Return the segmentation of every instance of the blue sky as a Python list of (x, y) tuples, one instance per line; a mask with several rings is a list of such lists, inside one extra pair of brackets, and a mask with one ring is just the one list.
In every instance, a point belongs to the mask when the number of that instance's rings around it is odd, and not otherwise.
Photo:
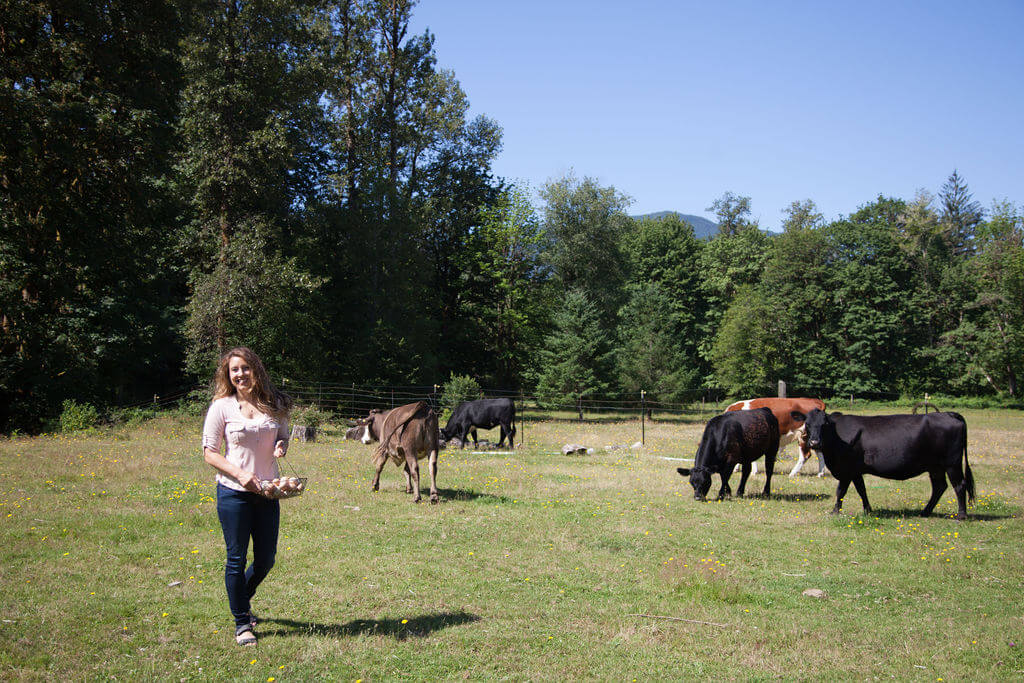
[(413, 33), (433, 32), (439, 67), (454, 71), (471, 103), (471, 115), (485, 114), (503, 126), (504, 148), (493, 168), (498, 175), (534, 187), (569, 173), (592, 177), (632, 197), (632, 215), (668, 209), (712, 217), (705, 209), (726, 191), (751, 197), (752, 212), (764, 228), (778, 229), (784, 208), (795, 200), (813, 199), (828, 219), (849, 214), (881, 194), (911, 199), (920, 187), (936, 193), (955, 168), (986, 209), (995, 198), (1024, 203), (1024, 38), (1024, 0), (959, 2), (709, 1), (635, 0), (631, 3), (572, 0), (493, 2), (486, 0), (422, 0), (414, 11)]

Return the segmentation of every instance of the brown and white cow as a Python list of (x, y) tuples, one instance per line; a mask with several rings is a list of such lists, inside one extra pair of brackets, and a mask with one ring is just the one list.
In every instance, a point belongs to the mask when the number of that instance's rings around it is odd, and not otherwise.
[[(825, 405), (822, 400), (811, 398), (757, 398), (736, 402), (727, 407), (726, 411), (748, 410), (765, 407), (769, 408), (778, 420), (780, 435), (779, 449), (796, 439), (799, 452), (798, 461), (789, 474), (790, 477), (796, 476), (807, 460), (810, 454), (806, 438), (806, 428), (803, 421), (793, 417), (793, 412), (805, 415), (814, 409), (825, 411)], [(824, 459), (818, 453), (819, 470), (817, 476), (822, 478), (825, 468)]]
[(388, 460), (403, 468), (406, 478), (406, 493), (414, 493), (414, 502), (421, 501), (419, 469), (418, 461), (427, 456), (430, 479), (430, 501), (437, 504), (439, 498), (436, 483), (439, 429), (437, 415), (426, 402), (420, 401), (393, 409), (385, 413), (371, 413), (367, 427), (368, 435), (371, 429), (381, 442), (374, 451), (373, 460), (376, 469), (372, 484), (372, 490), (378, 491), (381, 471)]

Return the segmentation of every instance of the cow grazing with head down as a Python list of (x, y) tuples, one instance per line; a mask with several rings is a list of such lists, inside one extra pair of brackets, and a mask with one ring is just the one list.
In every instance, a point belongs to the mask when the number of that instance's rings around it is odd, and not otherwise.
[(500, 438), (497, 446), (502, 447), (507, 435), (509, 442), (509, 448), (514, 450), (515, 420), (515, 409), (513, 400), (509, 398), (499, 398), (495, 399), (482, 399), (461, 403), (454, 409), (445, 427), (441, 432), (441, 438), (448, 441), (455, 439), (464, 445), (467, 434), (472, 434), (474, 446), (478, 445), (476, 428), (489, 429), (500, 426)]
[(712, 418), (706, 426), (696, 454), (693, 469), (676, 468), (680, 475), (689, 477), (697, 501), (705, 501), (712, 482), (712, 474), (717, 473), (721, 476), (722, 485), (718, 495), (719, 500), (732, 493), (727, 481), (738, 464), (743, 468), (737, 494), (742, 497), (752, 462), (764, 455), (766, 479), (763, 496), (769, 496), (771, 479), (780, 438), (778, 422), (770, 409), (760, 408), (747, 411), (727, 412)]
[(373, 430), (380, 441), (373, 454), (373, 459), (376, 470), (372, 483), (372, 490), (378, 491), (381, 471), (388, 460), (403, 468), (406, 478), (406, 492), (414, 494), (414, 502), (421, 501), (419, 469), (418, 461), (424, 457), (428, 457), (428, 466), (430, 477), (430, 501), (437, 504), (439, 498), (436, 483), (438, 452), (438, 424), (436, 414), (425, 401), (420, 401), (398, 407), (383, 414), (372, 414), (367, 431)]
[(854, 416), (813, 410), (805, 416), (799, 416), (806, 424), (808, 446), (823, 454), (827, 467), (838, 481), (833, 515), (840, 512), (843, 498), (851, 481), (861, 498), (865, 512), (871, 513), (863, 478), (864, 473), (889, 479), (904, 480), (928, 472), (932, 485), (932, 495), (921, 514), (929, 516), (947, 487), (946, 476), (952, 484), (958, 501), (958, 519), (965, 520), (967, 497), (973, 502), (975, 495), (974, 479), (967, 459), (967, 428), (965, 419), (955, 411), (918, 415)]
[[(758, 398), (735, 402), (727, 407), (726, 411), (746, 410), (765, 407), (772, 411), (779, 423), (780, 441), (780, 449), (794, 440), (797, 442), (799, 454), (798, 461), (789, 474), (790, 478), (796, 476), (802, 468), (812, 452), (806, 445), (806, 432), (803, 421), (795, 418), (793, 414), (805, 414), (815, 409), (825, 411), (825, 405), (822, 400), (810, 398), (769, 398)], [(818, 477), (823, 477), (825, 466), (824, 459), (818, 454)]]
[(351, 432), (353, 438), (367, 444), (380, 441), (380, 435), (385, 420), (391, 410), (372, 409), (367, 417), (356, 420), (356, 425), (345, 434), (348, 439)]

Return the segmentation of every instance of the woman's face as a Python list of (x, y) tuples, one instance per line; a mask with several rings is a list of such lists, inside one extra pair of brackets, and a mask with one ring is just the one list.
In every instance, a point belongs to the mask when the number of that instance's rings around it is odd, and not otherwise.
[(228, 369), (230, 381), (237, 391), (247, 395), (253, 388), (253, 380), (252, 371), (246, 360), (238, 356), (234, 356), (229, 359)]

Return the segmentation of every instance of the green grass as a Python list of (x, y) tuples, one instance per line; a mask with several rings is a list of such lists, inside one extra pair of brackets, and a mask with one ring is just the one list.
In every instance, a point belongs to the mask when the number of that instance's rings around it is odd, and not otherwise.
[[(848, 493), (842, 516), (831, 517), (835, 481), (808, 476), (788, 480), (794, 446), (776, 468), (772, 496), (698, 504), (670, 458), (692, 458), (702, 427), (700, 420), (661, 420), (646, 425), (646, 449), (562, 457), (558, 448), (569, 441), (600, 448), (639, 441), (639, 422), (527, 422), (525, 447), (512, 455), (443, 451), (439, 466), (440, 505), (412, 504), (396, 467), (386, 467), (380, 493), (371, 493), (370, 447), (342, 440), (343, 429), (327, 427), (319, 444), (293, 444), (288, 461), (311, 482), (306, 495), (282, 502), (282, 533), (276, 565), (253, 602), (263, 620), (258, 647), (236, 647), (223, 587), (223, 543), (212, 499), (213, 475), (197, 448), (201, 420), (182, 422), (166, 418), (86, 436), (49, 436), (0, 440), (0, 679), (97, 679), (394, 680), (473, 679), (558, 680), (770, 679), (1019, 680), (1024, 672), (1022, 501), (1024, 497), (1024, 415), (1018, 412), (964, 410), (979, 501), (963, 524), (951, 519), (956, 501), (948, 490), (932, 519), (915, 516), (930, 494), (927, 476), (904, 482), (867, 479), (874, 515), (864, 516), (855, 490)], [(805, 597), (808, 587), (827, 591), (824, 599)], [(764, 479), (759, 474), (747, 488), (759, 493)]]

